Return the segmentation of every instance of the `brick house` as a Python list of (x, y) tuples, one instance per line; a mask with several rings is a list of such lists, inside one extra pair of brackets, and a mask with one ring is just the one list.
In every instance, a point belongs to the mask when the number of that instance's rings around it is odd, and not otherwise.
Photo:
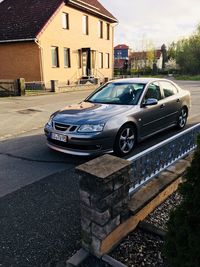
[(114, 47), (114, 58), (117, 59), (128, 59), (129, 57), (130, 51), (129, 46), (128, 46), (124, 44), (121, 44)]
[(130, 53), (131, 51), (129, 47), (125, 44), (120, 44), (114, 47), (114, 69), (118, 70), (123, 69), (125, 65), (129, 60)]
[(43, 81), (48, 88), (51, 80), (57, 80), (62, 83), (72, 84), (82, 78), (93, 76), (93, 77), (112, 78), (113, 74), (113, 45), (114, 27), (117, 22), (116, 18), (96, 0), (22, 0), (18, 1), (14, 0), (4, 0), (0, 2), (0, 79), (14, 79), (22, 77), (27, 81)]
[(162, 69), (162, 63), (163, 59), (161, 50), (157, 50), (153, 51), (147, 51), (135, 52), (131, 53), (129, 60), (130, 62), (131, 69), (137, 70), (141, 70), (145, 68), (153, 68), (153, 64), (155, 63), (158, 69)]

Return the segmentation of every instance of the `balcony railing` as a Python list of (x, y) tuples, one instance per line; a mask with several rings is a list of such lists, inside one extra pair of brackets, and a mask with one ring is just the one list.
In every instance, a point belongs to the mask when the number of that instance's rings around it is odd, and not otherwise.
[(132, 162), (132, 166), (131, 179), (132, 185), (129, 192), (131, 194), (144, 184), (174, 163), (188, 154), (196, 148), (196, 140), (197, 136), (200, 132), (200, 124), (197, 125), (185, 130), (170, 138), (142, 152), (128, 159), (128, 160)]

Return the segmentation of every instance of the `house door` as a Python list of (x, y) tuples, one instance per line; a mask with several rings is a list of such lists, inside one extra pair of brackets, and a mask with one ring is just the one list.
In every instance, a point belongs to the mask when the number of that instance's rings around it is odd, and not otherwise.
[(90, 76), (91, 74), (91, 52), (90, 48), (83, 48), (82, 51), (82, 76)]

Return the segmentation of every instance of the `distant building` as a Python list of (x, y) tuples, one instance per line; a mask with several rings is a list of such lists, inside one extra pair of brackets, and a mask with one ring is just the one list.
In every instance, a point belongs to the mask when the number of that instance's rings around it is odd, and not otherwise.
[(114, 69), (122, 69), (124, 68), (126, 64), (128, 64), (130, 52), (130, 50), (129, 46), (128, 46), (124, 44), (120, 44), (114, 47)]
[(130, 51), (129, 46), (128, 46), (124, 44), (121, 44), (114, 47), (114, 58), (117, 59), (128, 59), (129, 57)]
[[(154, 51), (150, 51), (132, 52), (129, 58), (130, 65), (131, 69), (137, 70), (141, 70), (145, 68), (149, 68), (153, 69), (153, 64), (157, 64), (156, 65), (158, 69), (162, 69), (162, 65), (163, 59), (161, 50), (156, 50)], [(148, 55), (151, 54), (151, 56)]]
[(14, 79), (22, 77), (27, 81), (44, 81), (45, 85), (49, 85), (51, 80), (57, 80), (63, 83), (73, 83), (84, 77), (98, 77), (110, 79), (113, 75), (113, 64), (114, 60), (113, 53), (113, 44), (114, 26), (117, 21), (115, 17), (96, 0), (45, 0), (5, 0), (0, 2), (0, 79)]

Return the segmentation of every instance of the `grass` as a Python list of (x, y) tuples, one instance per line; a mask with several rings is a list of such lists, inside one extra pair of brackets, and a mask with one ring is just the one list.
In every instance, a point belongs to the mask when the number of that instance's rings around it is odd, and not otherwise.
[(200, 75), (191, 76), (189, 75), (182, 75), (178, 76), (174, 76), (174, 78), (177, 80), (185, 80), (196, 81), (200, 81)]
[(45, 94), (49, 93), (49, 91), (41, 90), (25, 90), (25, 95), (32, 95), (30, 96), (34, 95), (38, 95)]

